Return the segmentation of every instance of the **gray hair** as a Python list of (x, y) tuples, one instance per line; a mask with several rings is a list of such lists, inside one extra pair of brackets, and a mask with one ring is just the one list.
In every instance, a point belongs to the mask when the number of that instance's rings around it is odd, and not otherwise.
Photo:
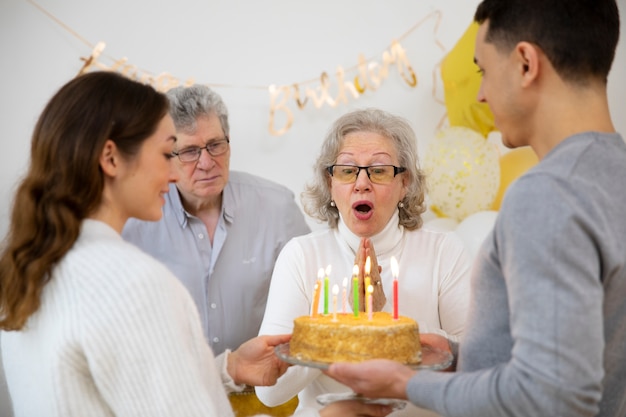
[(229, 136), (228, 110), (221, 97), (215, 92), (207, 86), (198, 84), (187, 87), (180, 86), (169, 90), (166, 93), (170, 103), (170, 114), (173, 119), (176, 130), (184, 133), (191, 134), (195, 132), (197, 126), (196, 121), (198, 118), (210, 116), (212, 114), (216, 114), (220, 122), (225, 135)]
[(312, 183), (307, 184), (301, 196), (304, 211), (311, 217), (327, 222), (330, 227), (336, 228), (339, 217), (339, 210), (331, 205), (330, 176), (326, 168), (336, 163), (336, 159), (343, 145), (345, 136), (355, 132), (370, 132), (379, 134), (392, 141), (398, 154), (399, 164), (407, 169), (406, 174), (408, 179), (406, 195), (402, 201), (404, 207), (399, 207), (399, 224), (410, 230), (418, 229), (423, 223), (421, 215), (426, 209), (424, 200), (426, 191), (425, 175), (419, 166), (415, 133), (406, 120), (378, 109), (363, 109), (346, 114), (339, 118), (331, 127), (326, 136), (319, 155), (314, 166), (314, 178)]

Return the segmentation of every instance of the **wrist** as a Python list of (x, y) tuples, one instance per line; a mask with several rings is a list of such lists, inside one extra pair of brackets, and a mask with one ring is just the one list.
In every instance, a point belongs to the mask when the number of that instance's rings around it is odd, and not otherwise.
[(226, 369), (228, 373), (232, 379), (235, 385), (241, 385), (237, 373), (237, 365), (238, 361), (236, 352), (226, 352)]

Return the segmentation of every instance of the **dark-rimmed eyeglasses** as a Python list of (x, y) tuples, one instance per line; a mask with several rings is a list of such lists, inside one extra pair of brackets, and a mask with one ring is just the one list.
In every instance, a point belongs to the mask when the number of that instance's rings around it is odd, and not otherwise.
[(214, 157), (219, 156), (223, 154), (228, 150), (229, 146), (229, 138), (225, 137), (224, 139), (217, 140), (209, 142), (205, 146), (199, 147), (195, 146), (186, 148), (179, 151), (172, 152), (172, 154), (178, 157), (181, 162), (194, 162), (199, 160), (202, 150), (206, 150), (210, 155)]
[(334, 165), (327, 167), (327, 170), (333, 178), (342, 183), (355, 183), (362, 168), (366, 171), (368, 177), (373, 183), (384, 184), (392, 182), (395, 176), (400, 173), (406, 171), (406, 168), (389, 165), (359, 166), (349, 165)]

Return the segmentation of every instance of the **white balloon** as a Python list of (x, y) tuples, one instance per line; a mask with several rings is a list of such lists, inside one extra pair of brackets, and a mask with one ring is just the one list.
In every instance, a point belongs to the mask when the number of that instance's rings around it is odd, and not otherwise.
[(426, 150), (424, 162), (424, 169), (426, 173), (429, 192), (429, 199), (435, 209), (447, 217), (461, 221), (470, 215), (490, 208), (499, 188), (500, 177), (499, 154), (496, 147), (488, 141), (479, 133), (469, 128), (454, 126), (438, 131)]
[(467, 217), (461, 222), (459, 224), (455, 231), (465, 244), (472, 257), (475, 256), (478, 250), (486, 237), (492, 230), (496, 220), (498, 212), (496, 211), (488, 210), (474, 213)]
[(435, 231), (454, 231), (460, 223), (457, 220), (449, 218), (437, 218), (424, 223), (424, 228)]

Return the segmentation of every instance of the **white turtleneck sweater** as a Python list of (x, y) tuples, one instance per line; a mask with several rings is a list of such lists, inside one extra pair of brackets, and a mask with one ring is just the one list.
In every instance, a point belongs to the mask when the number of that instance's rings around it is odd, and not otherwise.
[[(237, 388), (226, 372), (224, 354), (215, 359), (204, 338), (196, 307), (187, 291), (165, 266), (122, 239), (117, 232), (104, 223), (85, 219), (78, 240), (54, 270), (50, 282), (44, 287), (40, 309), (30, 317), (25, 328), (20, 331), (2, 332), (2, 355), (15, 417), (184, 416), (215, 416), (226, 417), (234, 415), (224, 389), (233, 390)], [(314, 410), (307, 410), (302, 415), (319, 415)]]
[[(393, 279), (390, 266), (390, 259), (393, 255), (399, 263), (399, 314), (413, 318), (419, 323), (421, 333), (440, 333), (455, 341), (462, 334), (469, 304), (469, 276), (471, 261), (462, 242), (455, 234), (421, 229), (410, 232), (398, 225), (399, 219), (396, 212), (383, 231), (371, 238), (377, 257), (378, 263), (382, 268), (381, 279), (388, 302), (382, 310), (391, 312), (393, 307), (392, 292)], [(331, 265), (330, 286), (337, 284), (341, 288), (344, 277), (351, 277), (356, 252), (361, 238), (350, 231), (341, 219), (337, 228), (320, 231), (292, 239), (283, 249), (277, 261), (272, 278), (268, 300), (260, 334), (280, 334), (292, 332), (294, 318), (310, 314), (315, 284), (319, 269)], [(326, 376), (317, 369), (293, 365), (274, 387), (257, 387), (257, 396), (267, 405), (273, 406), (283, 403), (298, 394), (300, 407), (320, 407), (315, 400), (318, 395), (328, 393), (350, 392), (349, 388)], [(405, 409), (391, 415), (433, 415), (409, 405)], [(323, 311), (322, 300), (318, 310)]]

